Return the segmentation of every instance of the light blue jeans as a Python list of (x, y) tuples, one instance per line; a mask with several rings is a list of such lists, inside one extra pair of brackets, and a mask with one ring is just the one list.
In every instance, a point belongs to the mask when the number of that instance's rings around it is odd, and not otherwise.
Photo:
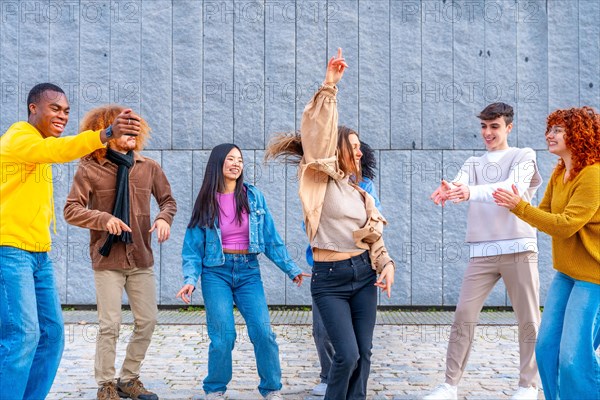
[(600, 360), (594, 351), (600, 343), (600, 285), (574, 279), (562, 273), (557, 272), (548, 292), (541, 323), (536, 350), (537, 363), (544, 390), (544, 395), (547, 400), (585, 400), (600, 400)]
[(258, 261), (256, 254), (241, 255), (225, 254), (225, 264), (215, 267), (202, 267), (201, 284), (206, 311), (208, 332), (210, 340), (208, 363), (208, 374), (203, 383), (203, 388), (206, 393), (225, 392), (232, 377), (232, 352), (236, 338), (236, 334), (233, 311), (234, 301), (246, 322), (248, 335), (253, 345), (260, 382), (258, 388), (260, 393), (264, 396), (273, 391), (281, 389), (281, 372), (278, 347), (270, 323), (269, 313), (262, 283)]
[(37, 400), (45, 398), (51, 387), (60, 362), (64, 346), (64, 329), (60, 303), (55, 286), (52, 263), (46, 252), (29, 252), (14, 247), (0, 246), (0, 400), (16, 399)]

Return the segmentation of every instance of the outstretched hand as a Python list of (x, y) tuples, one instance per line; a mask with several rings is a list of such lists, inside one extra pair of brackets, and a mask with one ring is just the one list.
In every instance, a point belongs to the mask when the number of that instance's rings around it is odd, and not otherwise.
[(464, 201), (468, 201), (470, 198), (470, 191), (469, 186), (459, 182), (454, 182), (455, 188), (453, 188), (447, 192), (447, 196), (448, 200), (450, 200), (454, 203), (459, 203)]
[(504, 207), (510, 210), (513, 210), (521, 200), (517, 187), (513, 183), (512, 188), (512, 192), (502, 188), (498, 188), (498, 189), (494, 191), (492, 195), (497, 205)]
[(341, 79), (343, 75), (345, 70), (348, 66), (343, 57), (341, 48), (338, 48), (336, 56), (331, 57), (328, 63), (325, 77), (324, 84), (332, 85), (336, 85)]
[(431, 201), (432, 199), (437, 206), (441, 203), (442, 207), (446, 206), (445, 205), (446, 200), (448, 200), (448, 192), (452, 189), (450, 185), (447, 181), (443, 180), (442, 179), (440, 186), (434, 191), (430, 197)]

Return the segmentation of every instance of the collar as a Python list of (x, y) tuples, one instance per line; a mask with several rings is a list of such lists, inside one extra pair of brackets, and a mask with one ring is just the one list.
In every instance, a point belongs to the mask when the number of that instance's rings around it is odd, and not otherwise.
[[(146, 158), (136, 151), (133, 152), (134, 160), (136, 162), (143, 162), (147, 159), (144, 159)], [(100, 165), (104, 165), (103, 166), (107, 163), (109, 163), (113, 164), (105, 157), (99, 161)]]

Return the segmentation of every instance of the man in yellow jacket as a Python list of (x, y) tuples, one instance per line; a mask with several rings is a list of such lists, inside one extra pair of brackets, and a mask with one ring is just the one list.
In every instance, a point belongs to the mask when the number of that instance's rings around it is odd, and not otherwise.
[(74, 136), (61, 138), (69, 117), (69, 104), (63, 89), (47, 82), (33, 86), (27, 98), (28, 120), (15, 123), (0, 138), (0, 400), (15, 399), (44, 399), (51, 388), (61, 358), (64, 345), (62, 313), (54, 279), (52, 263), (48, 255), (51, 248), (50, 223), (55, 222), (51, 163), (69, 162), (100, 148), (112, 137), (117, 138), (125, 134), (138, 135), (140, 128), (139, 117), (128, 108), (116, 117), (111, 125), (99, 131), (86, 131)]

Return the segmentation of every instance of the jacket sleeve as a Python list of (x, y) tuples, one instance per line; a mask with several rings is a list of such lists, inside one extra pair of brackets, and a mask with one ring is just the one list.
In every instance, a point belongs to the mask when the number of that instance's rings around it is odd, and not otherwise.
[(387, 264), (391, 262), (395, 269), (395, 263), (389, 255), (383, 239), (383, 231), (384, 227), (387, 223), (386, 219), (380, 213), (376, 207), (373, 197), (361, 188), (359, 189), (364, 197), (368, 216), (367, 223), (360, 229), (353, 231), (353, 237), (357, 247), (369, 250), (369, 254), (372, 266), (379, 275)]
[(303, 272), (301, 270), (292, 259), (282, 239), (276, 230), (274, 221), (266, 203), (263, 198), (265, 214), (264, 216), (263, 235), (265, 242), (265, 255), (281, 270), (288, 275), (291, 280)]
[(73, 136), (55, 138), (51, 137), (45, 138), (25, 132), (19, 132), (11, 139), (11, 151), (14, 156), (25, 162), (38, 163), (62, 163), (72, 161), (82, 157), (92, 152), (97, 149), (104, 147), (100, 139), (100, 131), (85, 131)]
[[(598, 185), (600, 182), (600, 166), (596, 165), (582, 169), (578, 181), (574, 185), (571, 195), (566, 206), (562, 212), (558, 213), (553, 213), (533, 206), (522, 199), (512, 211), (516, 215), (523, 220), (533, 226), (553, 237), (560, 238), (569, 238), (578, 232), (595, 214), (600, 206), (600, 192)], [(548, 190), (552, 193), (552, 189), (548, 189), (542, 203), (546, 207), (549, 202), (548, 198)], [(549, 188), (553, 185), (554, 180), (549, 183)]]
[(72, 225), (84, 228), (101, 231), (106, 231), (106, 225), (112, 215), (106, 212), (87, 208), (92, 194), (92, 186), (85, 165), (80, 164), (75, 174), (71, 189), (66, 201), (63, 213), (66, 222)]
[[(338, 122), (337, 99), (336, 101), (337, 88), (330, 86), (322, 86), (315, 94), (306, 106), (303, 113), (301, 123), (301, 141), (303, 152), (303, 159), (302, 166), (327, 175), (335, 179), (340, 179), (344, 177), (343, 172), (339, 170), (337, 158)], [(326, 183), (327, 179), (322, 179)]]
[(155, 164), (155, 171), (152, 188), (152, 192), (158, 204), (160, 211), (154, 220), (163, 219), (171, 226), (177, 210), (176, 202), (172, 194), (171, 188), (166, 176), (158, 164)]
[(205, 248), (205, 237), (203, 229), (196, 227), (192, 228), (187, 228), (184, 239), (182, 251), (182, 268), (184, 279), (184, 285), (188, 284), (196, 286), (202, 272), (203, 261)]

